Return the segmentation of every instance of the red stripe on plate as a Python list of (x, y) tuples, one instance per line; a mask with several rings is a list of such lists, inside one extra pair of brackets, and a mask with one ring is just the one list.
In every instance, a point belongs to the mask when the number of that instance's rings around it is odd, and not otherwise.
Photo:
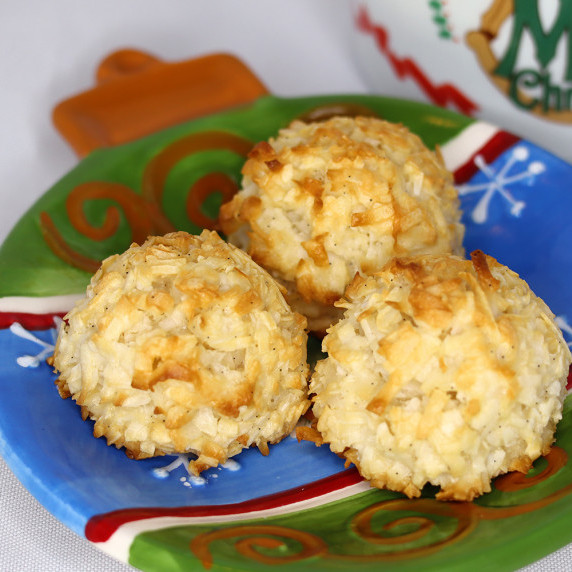
[(458, 184), (467, 182), (473, 175), (477, 173), (479, 169), (475, 163), (475, 159), (478, 155), (482, 156), (485, 161), (489, 163), (493, 161), (505, 151), (522, 139), (506, 131), (499, 131), (480, 149), (471, 155), (464, 164), (455, 170), (454, 174), (455, 182)]
[(59, 317), (63, 318), (64, 313), (33, 314), (13, 312), (0, 312), (0, 329), (7, 329), (14, 323), (20, 323), (25, 328), (29, 330), (43, 330), (53, 328), (55, 328), (54, 317)]
[(326, 478), (318, 480), (298, 488), (288, 490), (238, 503), (217, 505), (209, 505), (178, 507), (157, 507), (125, 509), (94, 516), (86, 523), (85, 534), (86, 538), (92, 542), (105, 542), (124, 524), (145, 519), (164, 517), (194, 517), (219, 516), (233, 514), (242, 514), (280, 507), (315, 498), (347, 487), (358, 483), (363, 480), (355, 468), (351, 468)]

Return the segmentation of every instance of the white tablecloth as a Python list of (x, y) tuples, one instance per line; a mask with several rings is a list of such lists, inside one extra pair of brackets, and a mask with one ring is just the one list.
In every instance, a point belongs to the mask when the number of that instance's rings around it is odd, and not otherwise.
[[(150, 52), (168, 61), (184, 60), (205, 54), (224, 51), (237, 55), (252, 69), (274, 94), (288, 96), (334, 93), (360, 93), (368, 91), (353, 62), (349, 47), (350, 8), (346, 0), (165, 0), (161, 2), (149, 0), (54, 0), (44, 1), (1, 0), (0, 8), (0, 243), (28, 207), (54, 183), (77, 163), (76, 157), (51, 124), (51, 111), (57, 102), (92, 86), (94, 70), (103, 57), (116, 49), (133, 47)], [(59, 523), (26, 491), (0, 458), (0, 572), (92, 572), (133, 570), (129, 566), (116, 562)], [(572, 570), (572, 545), (525, 569), (536, 572)]]

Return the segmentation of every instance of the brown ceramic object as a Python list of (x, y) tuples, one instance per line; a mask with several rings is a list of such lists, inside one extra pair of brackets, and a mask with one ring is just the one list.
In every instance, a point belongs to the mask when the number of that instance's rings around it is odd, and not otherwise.
[(244, 63), (234, 56), (227, 54), (212, 54), (180, 62), (165, 62), (150, 54), (132, 49), (124, 49), (110, 54), (99, 65), (96, 75), (96, 84), (93, 88), (63, 101), (56, 106), (53, 112), (53, 119), (55, 126), (79, 156), (83, 157), (96, 148), (109, 147), (128, 142), (162, 129), (192, 119), (251, 102), (269, 91)]

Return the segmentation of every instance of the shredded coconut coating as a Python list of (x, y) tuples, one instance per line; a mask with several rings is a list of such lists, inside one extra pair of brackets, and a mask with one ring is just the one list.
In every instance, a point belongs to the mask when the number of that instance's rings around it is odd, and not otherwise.
[(189, 467), (195, 474), (221, 463), (253, 444), (267, 454), (267, 443), (275, 443), (290, 433), (308, 406), (305, 318), (289, 308), (277, 283), (245, 253), (221, 240), (215, 232), (204, 231), (199, 237), (182, 232), (150, 238), (142, 245), (133, 244), (125, 253), (107, 258), (94, 276), (83, 300), (67, 315), (55, 348), (54, 365), (59, 372), (58, 388), (62, 397), (71, 396), (81, 407), (83, 416), (95, 420), (94, 433), (137, 459), (164, 454), (196, 453), (198, 457)]
[(287, 288), (291, 306), (308, 317), (310, 330), (322, 331), (341, 314), (332, 304), (341, 297), (356, 273), (369, 274), (380, 269), (395, 256), (448, 253), (463, 254), (462, 243), (464, 228), (461, 223), (458, 194), (439, 154), (430, 151), (419, 138), (403, 126), (371, 117), (336, 117), (324, 122), (306, 123), (296, 120), (274, 138), (255, 146), (244, 166), (242, 188), (220, 211), (220, 226), (230, 241), (245, 250)]
[(527, 472), (535, 459), (549, 451), (561, 415), (571, 354), (549, 308), (516, 273), (477, 250), (470, 261), (452, 255), (428, 256), (393, 260), (385, 269), (368, 278), (356, 277), (339, 306), (345, 309), (343, 319), (330, 328), (322, 343), (329, 356), (318, 363), (310, 384), (318, 430), (334, 452), (345, 455), (374, 486), (403, 492), (410, 497), (417, 497), (426, 483), (441, 487), (437, 498), (444, 500), (469, 500), (491, 490), (490, 479), (509, 471)]

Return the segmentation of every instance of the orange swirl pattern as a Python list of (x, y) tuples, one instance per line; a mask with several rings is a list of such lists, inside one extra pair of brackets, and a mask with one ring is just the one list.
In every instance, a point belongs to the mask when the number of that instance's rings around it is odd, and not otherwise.
[[(572, 492), (572, 483), (542, 499), (513, 506), (486, 506), (465, 502), (445, 502), (427, 498), (417, 499), (398, 498), (379, 502), (364, 509), (354, 516), (349, 526), (352, 532), (365, 543), (367, 549), (354, 553), (333, 552), (324, 539), (315, 534), (275, 525), (243, 526), (224, 528), (197, 535), (190, 544), (190, 549), (208, 570), (213, 564), (213, 557), (209, 547), (210, 543), (240, 537), (234, 546), (242, 556), (270, 565), (304, 560), (316, 556), (342, 562), (387, 562), (426, 556), (466, 538), (482, 520), (498, 520), (528, 513), (549, 505)], [(568, 461), (568, 454), (560, 447), (554, 447), (545, 458), (547, 465), (541, 472), (531, 477), (517, 473), (512, 473), (496, 478), (495, 487), (505, 492), (511, 492), (531, 487), (555, 475)], [(260, 552), (256, 547), (284, 551), (284, 543), (274, 537), (297, 540), (302, 548), (297, 552), (279, 556), (269, 556)], [(454, 530), (444, 537), (436, 530), (436, 519), (453, 523)], [(390, 512), (392, 520), (383, 524), (375, 524), (374, 519)]]
[[(210, 131), (188, 135), (178, 140), (166, 147), (149, 162), (144, 172), (141, 195), (124, 184), (100, 181), (83, 183), (73, 188), (66, 200), (66, 213), (73, 228), (83, 236), (93, 241), (102, 241), (111, 237), (119, 230), (122, 214), (131, 232), (131, 241), (140, 243), (152, 234), (163, 234), (176, 230), (163, 211), (162, 201), (166, 180), (171, 170), (184, 158), (195, 153), (211, 150), (228, 150), (245, 157), (252, 146), (252, 142), (234, 134), (216, 131)], [(209, 217), (201, 211), (202, 204), (213, 193), (220, 192), (224, 201), (230, 199), (238, 189), (237, 183), (224, 173), (210, 173), (196, 181), (187, 194), (184, 205), (189, 220), (201, 228), (216, 228), (216, 220)], [(43, 237), (50, 248), (56, 255), (70, 265), (92, 273), (99, 267), (100, 261), (82, 254), (73, 248), (65, 239), (50, 215), (45, 211), (40, 214), (40, 226)], [(87, 201), (112, 200), (118, 206), (111, 206), (106, 209), (103, 222), (100, 226), (93, 225), (86, 217), (84, 208)]]
[[(285, 527), (268, 525), (260, 526), (242, 526), (217, 530), (197, 536), (191, 541), (190, 550), (199, 558), (206, 569), (211, 569), (213, 562), (212, 555), (209, 549), (209, 544), (214, 541), (240, 537), (235, 544), (237, 551), (246, 557), (268, 565), (289, 563), (309, 558), (315, 556), (324, 555), (327, 551), (327, 545), (321, 538), (311, 534)], [(294, 540), (302, 547), (299, 552), (292, 554), (278, 554), (273, 556), (260, 552), (257, 548), (269, 549), (284, 552), (288, 550), (288, 546), (278, 538)]]
[(229, 201), (237, 191), (237, 185), (229, 176), (223, 173), (215, 172), (201, 177), (193, 186), (186, 199), (186, 210), (188, 218), (203, 228), (214, 230), (219, 230), (218, 219), (209, 217), (201, 211), (201, 207), (209, 196), (219, 192), (223, 203)]
[[(430, 517), (437, 516), (452, 519), (457, 523), (454, 532), (447, 537), (427, 545), (387, 551), (382, 553), (353, 555), (332, 555), (333, 558), (348, 558), (354, 560), (395, 560), (427, 555), (455, 542), (467, 536), (475, 527), (478, 522), (470, 503), (446, 503), (432, 499), (394, 499), (375, 504), (367, 508), (355, 516), (351, 524), (353, 531), (366, 542), (386, 547), (395, 547), (421, 540), (427, 537), (435, 527), (435, 523)], [(406, 511), (424, 514), (421, 515), (399, 517), (383, 526), (380, 532), (373, 531), (372, 522), (373, 517), (383, 511), (388, 511), (395, 513)], [(408, 532), (396, 535), (389, 535), (390, 531), (404, 525), (413, 525)]]
[[(151, 204), (161, 205), (167, 177), (175, 165), (184, 158), (199, 152), (211, 150), (229, 150), (245, 158), (253, 145), (251, 141), (233, 134), (221, 131), (208, 131), (189, 135), (178, 140), (167, 147), (152, 159), (147, 166), (144, 172), (142, 184), (142, 195), (145, 201)], [(190, 220), (200, 227), (212, 229), (216, 228), (216, 220), (209, 218), (200, 211), (200, 207), (208, 196), (218, 191), (223, 195), (223, 200), (229, 200), (238, 191), (238, 185), (225, 173), (215, 172), (201, 178), (191, 187), (186, 199), (186, 210)]]

